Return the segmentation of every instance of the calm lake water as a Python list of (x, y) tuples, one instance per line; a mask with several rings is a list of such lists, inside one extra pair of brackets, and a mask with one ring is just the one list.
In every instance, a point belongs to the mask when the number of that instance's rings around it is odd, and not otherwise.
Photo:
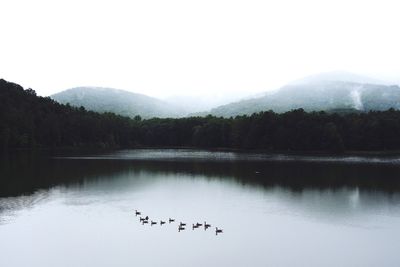
[[(0, 266), (227, 266), (400, 266), (400, 157), (349, 156), (341, 157), (285, 155), (272, 155), (186, 150), (125, 150), (107, 153), (61, 154), (43, 155), (24, 153), (2, 156), (0, 166)], [(176, 222), (163, 225), (142, 225), (134, 212), (136, 208), (156, 222), (174, 217)], [(205, 221), (213, 226), (207, 230), (201, 228), (192, 230), (191, 224)], [(178, 232), (179, 221), (187, 223), (186, 230)], [(223, 228), (223, 233), (216, 235), (215, 227)]]

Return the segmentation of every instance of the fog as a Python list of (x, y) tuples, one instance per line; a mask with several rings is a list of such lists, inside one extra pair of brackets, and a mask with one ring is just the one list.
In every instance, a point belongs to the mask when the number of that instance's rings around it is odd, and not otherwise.
[[(46, 96), (69, 88), (81, 86), (97, 86), (117, 88), (165, 99), (175, 96), (189, 96), (197, 103), (212, 106), (276, 89), (290, 82), (315, 73), (337, 70), (349, 71), (394, 83), (399, 81), (400, 37), (397, 33), (400, 22), (398, 3), (390, 0), (376, 1), (345, 0), (325, 1), (310, 0), (258, 1), (232, 1), (220, 0), (192, 2), (178, 0), (168, 1), (69, 1), (61, 2), (50, 1), (6, 0), (1, 3), (0, 27), (4, 41), (0, 42), (0, 73), (3, 78), (34, 89), (39, 95)], [(187, 98), (174, 102), (191, 103)]]
[(264, 94), (263, 93), (257, 94), (244, 91), (242, 92), (226, 92), (228, 93), (217, 92), (213, 94), (212, 92), (199, 93), (198, 95), (174, 95), (164, 98), (163, 100), (173, 105), (180, 107), (189, 114), (198, 112), (202, 112), (210, 110), (213, 108), (230, 103), (257, 97)]

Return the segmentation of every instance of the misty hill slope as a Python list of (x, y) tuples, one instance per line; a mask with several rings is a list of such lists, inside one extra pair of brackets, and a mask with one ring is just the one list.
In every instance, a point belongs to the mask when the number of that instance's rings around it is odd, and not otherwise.
[(339, 82), (337, 81), (346, 82), (366, 84), (373, 84), (388, 85), (384, 81), (357, 74), (345, 71), (332, 71), (330, 72), (324, 72), (312, 75), (307, 76), (289, 83), (292, 84), (303, 84), (301, 85), (314, 84), (324, 82)]
[(82, 106), (89, 110), (100, 112), (112, 112), (120, 115), (132, 117), (139, 115), (143, 118), (147, 118), (158, 117), (162, 118), (167, 117), (181, 117), (183, 114), (181, 109), (158, 99), (144, 95), (117, 89), (97, 87), (77, 87), (60, 92), (51, 96), (56, 101), (63, 104), (69, 103), (70, 105), (79, 107)]
[(270, 110), (277, 112), (285, 112), (294, 109), (302, 108), (307, 111), (311, 111), (352, 110), (357, 111), (386, 110), (390, 108), (400, 109), (400, 88), (397, 86), (391, 86), (376, 84), (363, 83), (344, 81), (322, 80), (314, 80), (312, 81), (303, 81), (287, 85), (272, 93), (268, 93), (261, 97), (241, 101), (218, 107), (211, 110), (209, 114), (226, 117), (246, 114), (250, 114), (261, 111)]

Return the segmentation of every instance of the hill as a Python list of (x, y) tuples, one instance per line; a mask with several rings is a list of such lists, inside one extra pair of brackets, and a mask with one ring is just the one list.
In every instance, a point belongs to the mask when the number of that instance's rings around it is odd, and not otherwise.
[(160, 118), (171, 117), (179, 117), (185, 114), (183, 110), (171, 104), (152, 97), (141, 94), (134, 93), (122, 90), (110, 88), (96, 87), (77, 87), (60, 92), (51, 96), (55, 100), (60, 103), (64, 104), (68, 103), (73, 106), (78, 107), (82, 106), (86, 109), (98, 112), (112, 112), (119, 115), (131, 117), (134, 117), (138, 115), (143, 118), (162, 117)]
[(93, 147), (99, 148), (168, 147), (228, 148), (243, 149), (258, 149), (274, 151), (362, 151), (400, 150), (400, 111), (395, 110), (354, 113), (345, 113), (341, 115), (323, 112), (314, 112), (308, 113), (301, 109), (279, 114), (272, 112), (262, 112), (247, 116), (239, 116), (235, 118), (221, 118), (210, 116), (173, 119), (154, 118), (146, 120), (132, 119), (111, 113), (98, 113), (79, 108), (61, 104), (50, 98), (38, 97), (32, 89), (25, 90), (19, 85), (0, 79), (0, 152), (10, 149), (23, 148)]
[[(301, 108), (307, 111), (323, 111), (342, 110), (364, 112), (374, 110), (379, 111), (386, 110), (390, 108), (400, 109), (400, 90), (399, 86), (390, 86), (381, 84), (365, 83), (361, 83), (362, 79), (357, 76), (356, 82), (350, 79), (338, 81), (334, 79), (334, 75), (323, 74), (324, 78), (315, 76), (289, 84), (274, 92), (267, 93), (261, 97), (235, 102), (212, 109), (208, 114), (227, 117), (246, 114), (268, 110), (272, 110), (279, 113)], [(327, 79), (328, 76), (333, 79)]]

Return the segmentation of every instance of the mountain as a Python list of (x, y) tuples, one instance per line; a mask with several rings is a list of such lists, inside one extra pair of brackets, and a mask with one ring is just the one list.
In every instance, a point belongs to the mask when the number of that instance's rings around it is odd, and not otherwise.
[(391, 86), (387, 85), (372, 83), (379, 82), (371, 79), (367, 79), (357, 75), (332, 73), (325, 73), (319, 76), (315, 75), (299, 80), (282, 87), (278, 90), (267, 93), (261, 97), (235, 102), (212, 109), (208, 114), (226, 117), (247, 114), (251, 114), (255, 112), (270, 110), (277, 112), (285, 112), (294, 109), (302, 108), (306, 111), (333, 111), (337, 110), (346, 111), (355, 111), (386, 110), (390, 108), (400, 109), (400, 88), (396, 85)]
[(380, 80), (357, 74), (345, 71), (333, 71), (329, 72), (325, 72), (312, 75), (303, 78), (292, 82), (289, 84), (296, 85), (294, 84), (301, 85), (314, 84), (319, 82), (338, 81), (355, 83), (368, 84), (375, 84), (388, 85), (385, 81)]
[(118, 89), (98, 87), (77, 87), (60, 92), (51, 96), (55, 100), (60, 103), (65, 104), (69, 103), (72, 106), (78, 107), (82, 106), (89, 110), (100, 112), (112, 112), (120, 115), (132, 117), (138, 115), (144, 118), (161, 117), (159, 118), (172, 117), (181, 117), (185, 114), (182, 109), (171, 104), (158, 99), (141, 94), (134, 93)]
[(400, 151), (400, 112), (393, 109), (381, 112), (337, 115), (324, 113), (309, 113), (299, 109), (284, 113), (262, 112), (252, 116), (229, 119), (210, 117), (196, 117), (173, 119), (161, 119), (139, 120), (108, 113), (101, 114), (81, 108), (61, 104), (50, 98), (37, 96), (34, 90), (30, 89), (25, 90), (19, 85), (0, 79), (0, 154), (10, 149), (34, 148), (122, 148), (153, 147), (157, 148), (170, 147), (178, 147), (252, 149), (274, 151), (312, 151), (331, 152), (356, 151)]

